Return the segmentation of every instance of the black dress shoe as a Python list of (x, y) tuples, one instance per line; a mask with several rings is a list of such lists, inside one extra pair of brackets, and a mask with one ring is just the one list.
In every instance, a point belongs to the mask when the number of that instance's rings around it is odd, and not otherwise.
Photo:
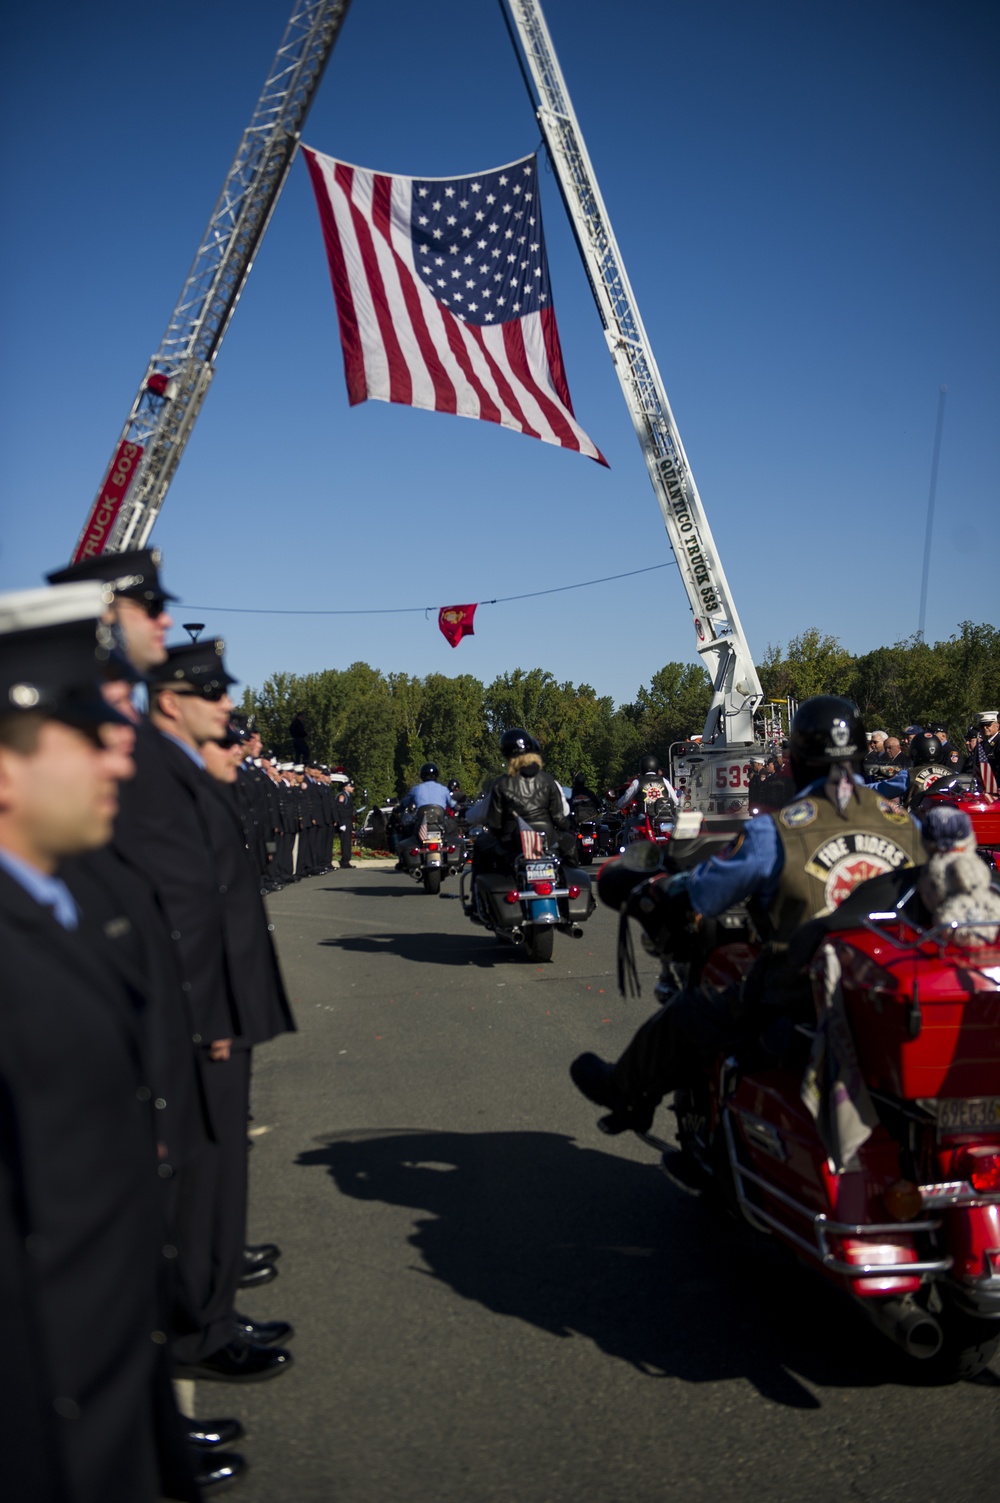
[(239, 1281), (238, 1288), (249, 1289), (261, 1287), (276, 1279), (278, 1275), (278, 1270), (273, 1264), (245, 1264), (243, 1273)]
[(269, 1346), (285, 1342), (295, 1334), (291, 1324), (282, 1320), (255, 1321), (244, 1315), (237, 1312), (235, 1316), (237, 1338), (258, 1345)]
[(281, 1256), (281, 1250), (276, 1244), (266, 1243), (268, 1244), (250, 1245), (244, 1247), (244, 1263), (247, 1265), (274, 1264)]
[(244, 1458), (236, 1453), (224, 1452), (213, 1455), (212, 1454), (196, 1454), (195, 1477), (200, 1492), (205, 1495), (220, 1493), (236, 1483), (248, 1468)]
[(615, 1082), (613, 1065), (588, 1051), (574, 1059), (570, 1067), (571, 1078), (579, 1091), (589, 1100), (595, 1104), (609, 1109), (609, 1115), (601, 1119), (598, 1125), (604, 1133), (614, 1135), (627, 1130), (642, 1132), (649, 1130), (655, 1108), (634, 1105)]
[(287, 1370), (292, 1364), (292, 1354), (281, 1348), (260, 1346), (235, 1338), (228, 1344), (196, 1363), (175, 1366), (174, 1377), (202, 1380), (239, 1382), (261, 1381), (274, 1377)]
[(245, 1434), (242, 1424), (237, 1418), (206, 1419), (186, 1419), (186, 1432), (190, 1444), (199, 1450), (209, 1450), (233, 1444)]

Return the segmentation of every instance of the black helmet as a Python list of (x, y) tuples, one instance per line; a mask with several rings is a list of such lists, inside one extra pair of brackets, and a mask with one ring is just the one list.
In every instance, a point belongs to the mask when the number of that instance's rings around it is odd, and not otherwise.
[(792, 773), (796, 788), (801, 788), (821, 775), (835, 763), (861, 763), (866, 745), (866, 735), (858, 707), (848, 699), (831, 695), (820, 695), (805, 700), (797, 710), (790, 728), (789, 751)]
[(924, 732), (914, 737), (908, 749), (912, 764), (916, 766), (935, 764), (948, 766), (946, 743), (940, 735)]
[(523, 728), (515, 727), (504, 731), (500, 738), (499, 746), (501, 754), (508, 759), (530, 752), (540, 754), (541, 750), (539, 742)]
[(447, 787), (449, 792), (457, 792), (460, 788), (460, 783), (458, 779), (453, 779), (448, 782)]
[(639, 765), (639, 771), (640, 775), (653, 774), (657, 774), (661, 773), (661, 768), (658, 759), (653, 755), (646, 755), (641, 758)]
[(435, 763), (431, 762), (424, 763), (420, 770), (420, 777), (422, 781), (436, 781), (439, 777), (439, 768)]
[(579, 772), (574, 775), (572, 786), (575, 789), (581, 789), (587, 787), (587, 781), (586, 774), (582, 772)]

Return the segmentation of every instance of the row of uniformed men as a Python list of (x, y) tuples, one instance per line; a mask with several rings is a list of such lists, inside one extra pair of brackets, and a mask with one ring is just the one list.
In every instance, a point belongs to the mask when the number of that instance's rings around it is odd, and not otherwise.
[(266, 891), (272, 891), (301, 878), (326, 873), (334, 864), (333, 846), (340, 840), (340, 865), (349, 866), (353, 832), (353, 781), (345, 774), (306, 764), (277, 763), (274, 758), (262, 755), (262, 742), (251, 717), (235, 716), (232, 734), (243, 737), (245, 755), (238, 772), (237, 793), (246, 842)]
[[(0, 1287), (15, 1354), (4, 1365), (2, 1472), (11, 1496), (39, 1503), (152, 1503), (161, 1497), (193, 1499), (238, 1477), (245, 1463), (225, 1447), (241, 1434), (238, 1420), (196, 1421), (177, 1415), (171, 1377), (247, 1382), (288, 1370), (287, 1323), (249, 1321), (234, 1309), (239, 1286), (273, 1279), (277, 1246), (246, 1248), (248, 1110), (251, 1049), (294, 1027), (233, 788), (242, 751), (229, 748), (230, 684), (219, 640), (166, 647), (170, 619), (155, 552), (144, 550), (93, 559), (49, 576), (54, 587), (0, 597), (0, 940), (7, 969), (0, 1018)], [(149, 714), (140, 717), (131, 703), (137, 677), (148, 684)]]

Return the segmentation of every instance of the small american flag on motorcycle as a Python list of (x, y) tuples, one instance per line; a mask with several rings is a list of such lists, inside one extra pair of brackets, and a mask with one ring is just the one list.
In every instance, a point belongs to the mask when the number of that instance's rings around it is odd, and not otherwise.
[(533, 828), (518, 815), (518, 826), (520, 834), (523, 855), (529, 859), (536, 859), (544, 854), (545, 844), (543, 833)]
[(998, 795), (998, 785), (996, 776), (989, 760), (984, 736), (980, 731), (976, 747), (977, 774), (982, 789), (985, 794), (995, 799)]
[(422, 843), (426, 843), (429, 835), (428, 828), (425, 821), (419, 826), (418, 833), (418, 840)]

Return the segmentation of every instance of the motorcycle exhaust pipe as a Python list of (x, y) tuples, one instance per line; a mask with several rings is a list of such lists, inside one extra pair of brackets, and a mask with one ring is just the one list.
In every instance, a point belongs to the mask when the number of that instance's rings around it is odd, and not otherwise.
[(583, 930), (581, 926), (575, 923), (570, 925), (569, 932), (570, 936), (576, 939), (581, 939), (583, 936)]
[(519, 945), (524, 943), (524, 932), (519, 928), (513, 928), (509, 933), (509, 938), (514, 945)]
[(872, 1300), (860, 1301), (868, 1316), (879, 1331), (900, 1346), (911, 1359), (927, 1360), (937, 1355), (943, 1343), (943, 1332), (935, 1317), (919, 1306), (900, 1300), (890, 1300), (883, 1303)]

